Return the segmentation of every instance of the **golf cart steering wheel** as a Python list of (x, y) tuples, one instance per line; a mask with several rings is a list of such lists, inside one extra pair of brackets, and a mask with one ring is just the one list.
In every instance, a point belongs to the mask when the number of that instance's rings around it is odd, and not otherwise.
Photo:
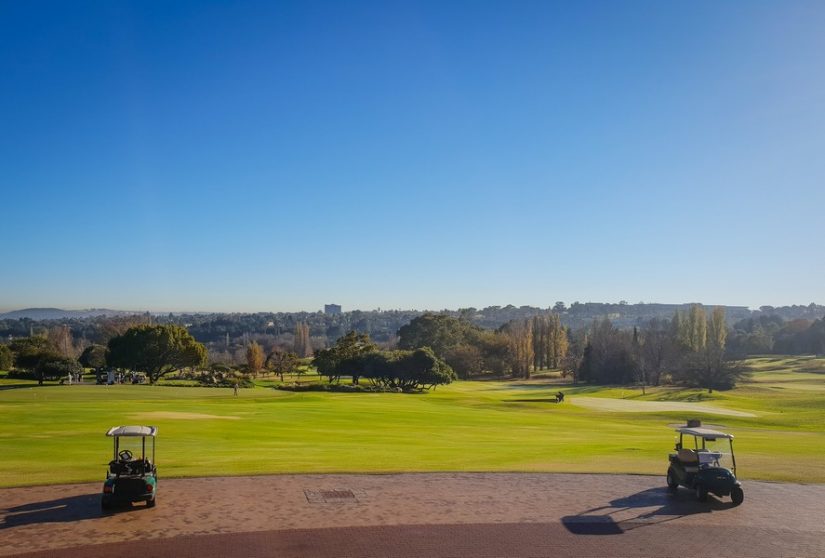
[(133, 456), (132, 452), (128, 450), (123, 450), (118, 453), (118, 458), (122, 461), (131, 461), (133, 457)]

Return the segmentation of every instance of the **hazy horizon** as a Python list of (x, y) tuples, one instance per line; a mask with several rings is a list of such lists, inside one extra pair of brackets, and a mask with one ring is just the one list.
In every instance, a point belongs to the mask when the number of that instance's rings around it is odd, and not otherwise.
[[(325, 304), (340, 304), (336, 302), (326, 302), (315, 308), (279, 308), (271, 309), (267, 308), (247, 309), (183, 309), (161, 308), (130, 308), (115, 306), (102, 306), (38, 305), (14, 307), (0, 307), (0, 314), (30, 309), (54, 309), (66, 311), (78, 311), (107, 310), (123, 312), (147, 312), (160, 314), (169, 313), (181, 314), (216, 313), (270, 313), (323, 312)], [(510, 304), (516, 307), (526, 306), (540, 308), (550, 308), (559, 300), (547, 304), (533, 303), (516, 304), (512, 303), (491, 304), (460, 306), (396, 307), (347, 307), (341, 304), (343, 312), (358, 311), (428, 311), (437, 312), (445, 310), (454, 311), (463, 308), (472, 308), (481, 309), (495, 306), (504, 307)], [(629, 305), (642, 304), (680, 305), (697, 303), (707, 307), (719, 306), (740, 307), (745, 307), (751, 310), (757, 310), (762, 306), (780, 307), (785, 306), (807, 306), (812, 303), (818, 305), (824, 305), (815, 300), (807, 303), (795, 302), (784, 304), (772, 304), (744, 305), (721, 302), (709, 303), (701, 300), (672, 302), (672, 301), (652, 301), (625, 301)], [(574, 301), (560, 301), (569, 307), (573, 302), (588, 303), (619, 304), (621, 300), (608, 301), (604, 300), (590, 300), (578, 299)]]
[(121, 3), (4, 3), (0, 8), (0, 57), (6, 85), (0, 89), (0, 180), (5, 204), (0, 307), (142, 308), (152, 311), (239, 311), (315, 309), (332, 300), (346, 308), (437, 308), (586, 301), (704, 301), (749, 307), (822, 301), (825, 260), (816, 249), (825, 235), (825, 33), (825, 2), (572, 3), (330, 3)]

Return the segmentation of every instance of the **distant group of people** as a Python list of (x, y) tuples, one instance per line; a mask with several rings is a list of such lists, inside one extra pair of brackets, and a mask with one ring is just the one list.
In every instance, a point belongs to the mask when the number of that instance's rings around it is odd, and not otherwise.
[[(67, 373), (67, 377), (62, 382), (68, 385), (72, 385), (72, 383), (82, 384), (83, 382), (82, 373)], [(41, 383), (42, 385), (42, 380)]]
[(564, 401), (564, 393), (560, 391), (556, 394), (556, 396), (557, 402), (560, 403)]
[(97, 384), (113, 385), (116, 384), (139, 384), (145, 382), (145, 377), (143, 374), (132, 372), (123, 372), (112, 370), (99, 370), (97, 373)]

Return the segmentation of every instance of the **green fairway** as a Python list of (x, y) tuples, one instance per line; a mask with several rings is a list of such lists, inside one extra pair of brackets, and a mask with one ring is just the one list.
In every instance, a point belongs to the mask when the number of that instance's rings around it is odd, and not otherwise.
[[(825, 483), (825, 359), (772, 357), (749, 360), (754, 372), (752, 379), (733, 391), (708, 393), (697, 390), (650, 387), (644, 397), (638, 389), (565, 386), (542, 379), (529, 382), (458, 382), (426, 394), (283, 392), (263, 386), (241, 390), (237, 398), (230, 389), (133, 385), (113, 386), (41, 386), (20, 380), (0, 380), (0, 486), (102, 480), (112, 446), (104, 434), (111, 425), (150, 424), (159, 426), (157, 461), (161, 477), (310, 472), (502, 471), (608, 472), (664, 474), (675, 435), (667, 424), (682, 423), (690, 415), (734, 432), (741, 478)], [(592, 406), (595, 398), (619, 399), (621, 408)], [(561, 388), (568, 398), (562, 405), (548, 401)], [(576, 404), (578, 395), (592, 402), (587, 406)], [(680, 403), (672, 408), (660, 403)]]

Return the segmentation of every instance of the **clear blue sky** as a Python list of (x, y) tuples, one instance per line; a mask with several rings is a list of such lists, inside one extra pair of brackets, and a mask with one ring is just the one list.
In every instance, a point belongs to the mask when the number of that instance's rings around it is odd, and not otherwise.
[(825, 302), (825, 3), (821, 2), (341, 2), (0, 2), (0, 179), (3, 234), (0, 263), (0, 309), (39, 307), (254, 311), (316, 309), (331, 301), (352, 308), (431, 308), (586, 301), (700, 302), (750, 305)]

